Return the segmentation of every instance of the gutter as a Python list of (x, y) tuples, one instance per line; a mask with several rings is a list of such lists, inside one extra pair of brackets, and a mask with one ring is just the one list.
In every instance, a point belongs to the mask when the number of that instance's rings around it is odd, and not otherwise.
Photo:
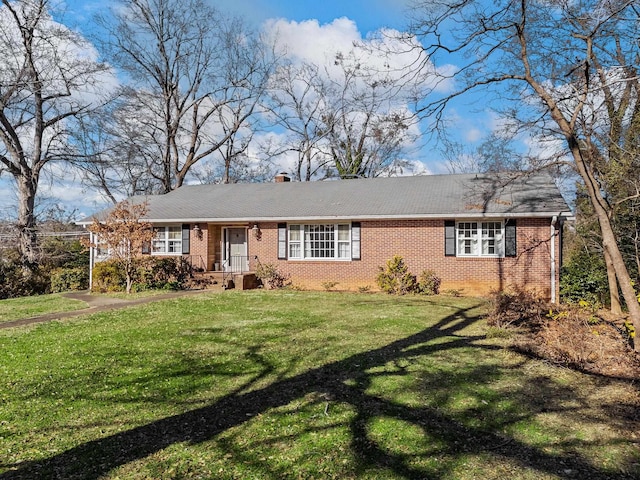
[[(356, 213), (343, 215), (277, 216), (260, 216), (222, 217), (168, 217), (164, 218), (156, 217), (146, 217), (140, 219), (143, 221), (158, 224), (196, 223), (235, 223), (239, 224), (261, 222), (340, 221), (363, 220), (383, 221), (388, 220), (410, 220), (459, 219), (524, 218), (543, 218), (554, 217), (571, 219), (570, 211), (560, 213), (556, 212), (524, 212), (512, 213), (496, 212), (472, 213), (404, 214), (392, 214), (384, 215), (360, 214)], [(90, 225), (94, 221), (78, 221), (77, 225)]]

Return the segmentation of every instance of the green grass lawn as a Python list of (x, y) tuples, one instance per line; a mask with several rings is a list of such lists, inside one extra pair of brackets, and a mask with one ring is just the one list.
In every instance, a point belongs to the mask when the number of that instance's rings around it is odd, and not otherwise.
[(28, 297), (0, 300), (0, 323), (24, 318), (28, 318), (56, 312), (71, 311), (87, 308), (87, 304), (82, 301), (65, 298), (60, 294), (52, 294), (48, 295), (40, 295)]
[(0, 479), (73, 478), (137, 479), (200, 478), (230, 479), (335, 478), (399, 479), (410, 478), (462, 479), (637, 478), (639, 472), (638, 384), (582, 374), (513, 353), (502, 346), (503, 338), (487, 338), (481, 300), (443, 297), (396, 297), (374, 294), (251, 291), (196, 295), (25, 328), (0, 330)]

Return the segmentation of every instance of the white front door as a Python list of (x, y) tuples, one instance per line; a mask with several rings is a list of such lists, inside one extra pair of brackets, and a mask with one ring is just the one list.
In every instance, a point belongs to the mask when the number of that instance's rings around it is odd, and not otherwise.
[(246, 228), (227, 228), (226, 231), (225, 251), (226, 255), (225, 271), (238, 272), (244, 272), (248, 271), (247, 242), (247, 232)]

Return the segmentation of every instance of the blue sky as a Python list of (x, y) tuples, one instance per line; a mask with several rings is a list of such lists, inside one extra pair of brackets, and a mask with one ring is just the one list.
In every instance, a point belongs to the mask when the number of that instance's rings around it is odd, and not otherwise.
[(259, 22), (269, 18), (285, 18), (289, 20), (301, 21), (311, 19), (316, 19), (322, 24), (332, 22), (335, 18), (346, 17), (356, 22), (362, 34), (384, 27), (401, 28), (406, 22), (406, 10), (409, 0), (281, 0), (220, 0), (213, 3), (223, 10), (231, 12), (235, 11), (249, 19)]
[[(361, 32), (365, 34), (383, 27), (400, 28), (406, 24), (406, 10), (411, 0), (208, 0), (221, 11), (241, 16), (258, 26), (267, 19), (280, 18), (297, 21), (316, 19), (320, 24), (331, 23), (335, 18), (347, 17), (356, 22)], [(63, 0), (67, 7), (66, 18), (82, 29), (90, 26), (92, 14), (105, 8), (108, 3), (103, 0)]]

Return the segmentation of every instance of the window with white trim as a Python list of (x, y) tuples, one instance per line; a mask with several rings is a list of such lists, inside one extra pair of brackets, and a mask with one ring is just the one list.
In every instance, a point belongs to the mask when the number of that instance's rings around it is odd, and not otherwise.
[(349, 260), (352, 258), (352, 245), (351, 224), (293, 224), (288, 226), (288, 259), (326, 259)]
[(157, 255), (178, 255), (182, 253), (182, 225), (176, 225), (174, 226), (168, 226), (154, 227), (155, 236), (152, 242), (152, 248), (151, 253)]
[(92, 239), (92, 245), (94, 249), (94, 257), (96, 261), (102, 261), (107, 260), (113, 256), (116, 251), (120, 257), (121, 256), (126, 255), (129, 247), (130, 243), (125, 240), (122, 241), (120, 245), (115, 248), (107, 243), (101, 236), (97, 234), (93, 234)]
[(471, 221), (457, 222), (456, 236), (457, 252), (457, 256), (473, 256), (500, 257), (504, 256), (504, 228), (502, 222), (498, 221), (487, 221), (483, 222)]
[(107, 244), (98, 234), (93, 234), (93, 243), (95, 250), (95, 258), (101, 260), (105, 260), (112, 256), (113, 251), (111, 247), (107, 245)]
[(301, 225), (289, 225), (289, 258), (302, 258), (302, 246)]

